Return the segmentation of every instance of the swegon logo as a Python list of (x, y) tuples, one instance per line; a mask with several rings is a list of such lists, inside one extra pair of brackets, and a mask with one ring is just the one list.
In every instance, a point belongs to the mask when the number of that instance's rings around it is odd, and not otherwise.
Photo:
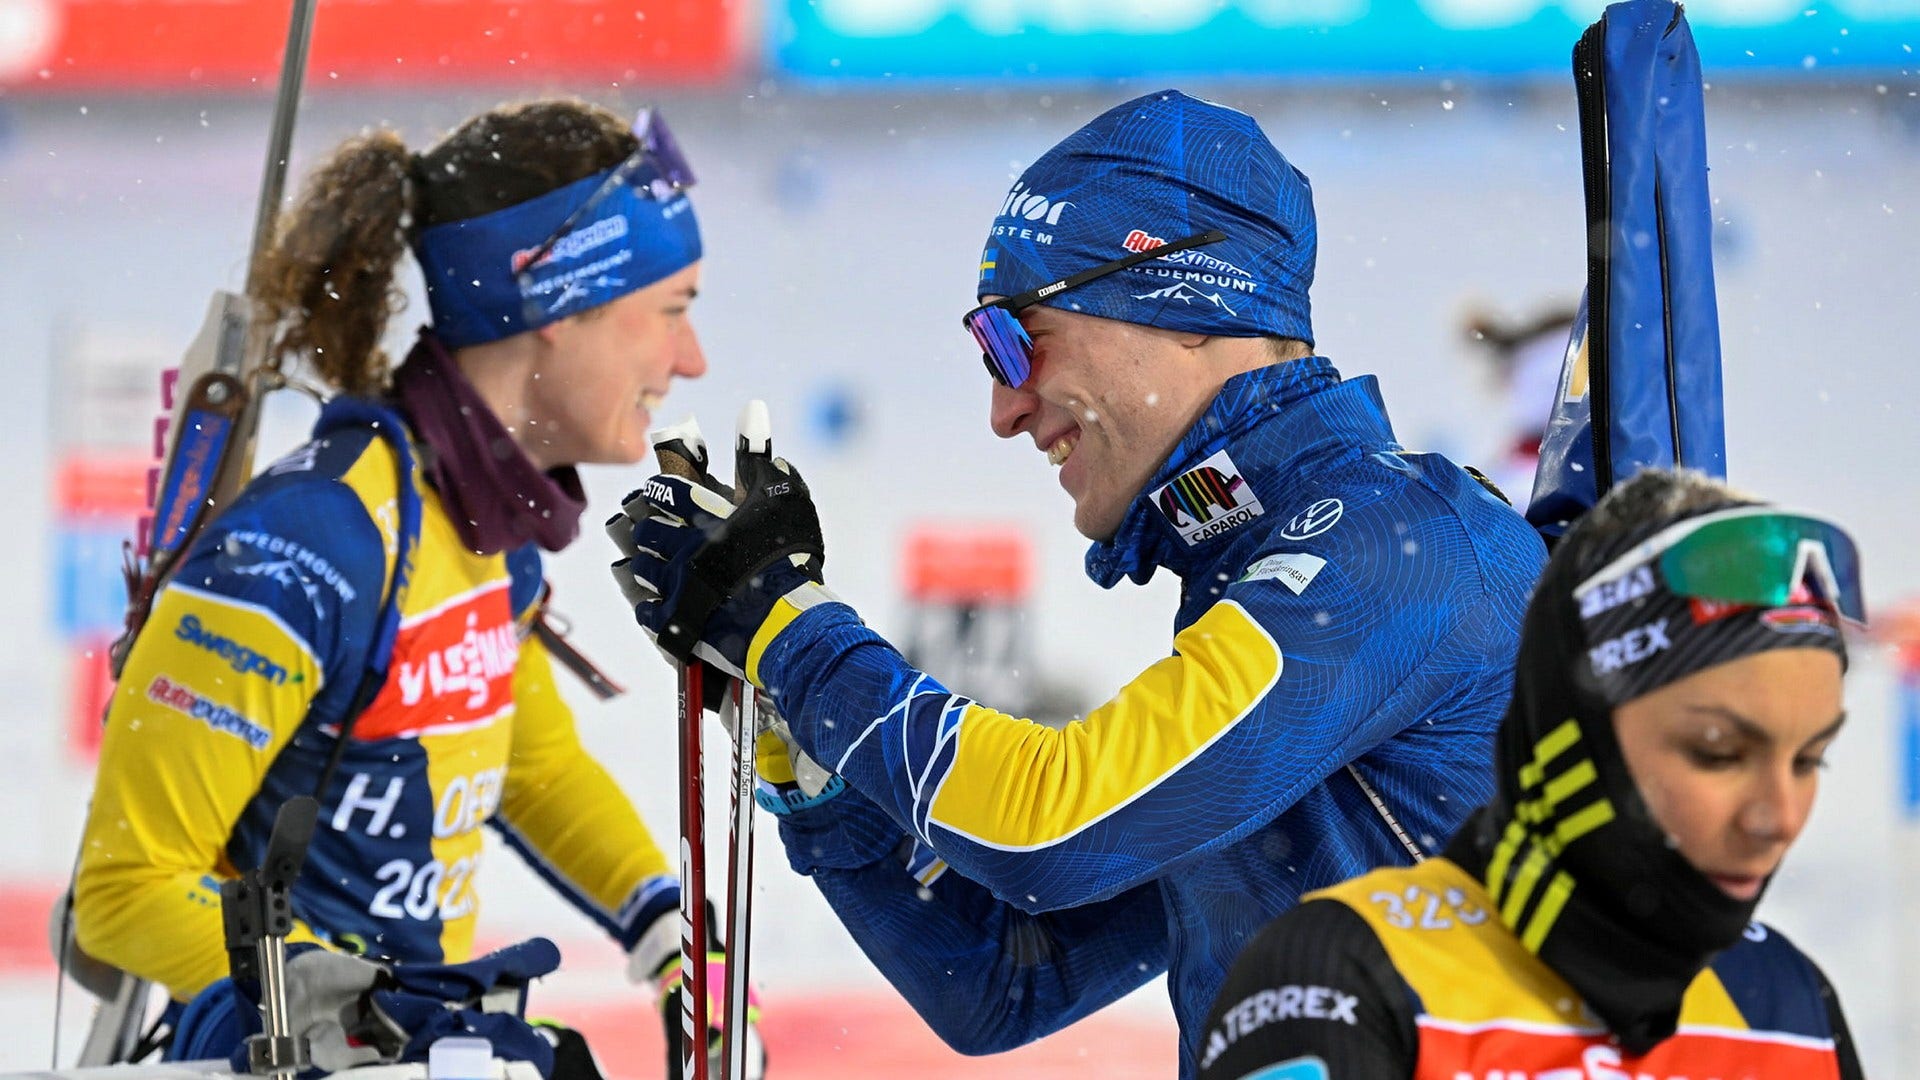
[(254, 649), (240, 644), (205, 627), (196, 615), (188, 614), (182, 617), (175, 631), (175, 637), (224, 659), (237, 673), (258, 675), (277, 685), (302, 681), (304, 676), (297, 673), (290, 674), (285, 668)]

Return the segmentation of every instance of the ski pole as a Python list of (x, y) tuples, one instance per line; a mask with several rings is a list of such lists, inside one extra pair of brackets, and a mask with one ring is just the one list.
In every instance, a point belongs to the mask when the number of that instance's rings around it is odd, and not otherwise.
[(707, 1028), (707, 973), (708, 933), (705, 910), (705, 845), (701, 778), (703, 763), (703, 681), (705, 665), (692, 659), (680, 671), (680, 765), (681, 899), (682, 937), (681, 942), (682, 1080), (708, 1080)]
[[(727, 698), (734, 711), (733, 766), (731, 776), (731, 816), (727, 911), (729, 952), (724, 991), (725, 1024), (722, 1035), (725, 1067), (722, 1080), (747, 1080), (749, 981), (751, 930), (753, 833), (755, 808), (755, 742), (759, 727), (760, 703), (758, 692), (741, 679), (731, 679)], [(737, 420), (735, 503), (744, 501), (748, 491), (745, 465), (750, 455), (771, 456), (770, 419), (765, 403), (756, 399), (744, 406)]]
[[(706, 924), (706, 860), (702, 795), (704, 686), (705, 664), (690, 658), (679, 671), (679, 731), (681, 934), (681, 1080), (709, 1080), (707, 1038), (709, 929)], [(655, 452), (662, 472), (702, 483), (706, 457), (704, 441), (690, 426), (686, 430), (672, 428), (654, 433)]]
[(731, 777), (731, 820), (728, 874), (727, 923), (728, 960), (723, 991), (725, 1020), (722, 1032), (724, 1069), (723, 1080), (747, 1080), (749, 970), (751, 926), (755, 770), (754, 741), (758, 728), (758, 695), (741, 680), (731, 678), (727, 701), (734, 714), (733, 766)]

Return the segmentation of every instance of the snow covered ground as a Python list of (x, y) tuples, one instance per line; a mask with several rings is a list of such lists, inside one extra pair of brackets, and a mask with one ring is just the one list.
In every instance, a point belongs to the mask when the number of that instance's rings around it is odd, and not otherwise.
[[(827, 523), (832, 584), (884, 632), (905, 625), (896, 564), (909, 523), (925, 519), (1009, 521), (1031, 531), (1041, 571), (1027, 628), (1031, 667), (1090, 706), (1167, 649), (1174, 582), (1102, 593), (1083, 578), (1066, 498), (1029, 445), (996, 442), (985, 429), (987, 382), (957, 316), (968, 307), (983, 232), (1014, 174), (1082, 120), (1134, 91), (807, 95), (751, 87), (662, 102), (702, 179), (695, 193), (709, 252), (696, 317), (714, 372), (675, 393), (666, 416), (695, 411), (719, 433), (749, 395), (772, 401), (779, 447), (805, 470)], [(0, 627), (0, 947), (0, 1068), (44, 1066), (52, 1001), (32, 909), (67, 875), (91, 776), (68, 746), (63, 646), (53, 629), (51, 474), (63, 436), (52, 421), (53, 368), (82, 331), (181, 347), (196, 329), (209, 289), (239, 283), (266, 125), (264, 104), (223, 98), (74, 98), (0, 101), (0, 325), (8, 328), (8, 422), (0, 427), (0, 487), (11, 528), (0, 532), (17, 617)], [(1875, 599), (1920, 594), (1916, 495), (1915, 250), (1920, 247), (1920, 172), (1914, 102), (1867, 84), (1812, 91), (1717, 85), (1708, 98), (1732, 476), (1758, 493), (1835, 514), (1859, 532)], [(1320, 348), (1350, 374), (1377, 373), (1404, 443), (1486, 461), (1502, 441), (1501, 410), (1455, 328), (1469, 298), (1519, 313), (1578, 292), (1582, 267), (1578, 156), (1571, 91), (1393, 85), (1379, 93), (1190, 87), (1251, 112), (1314, 182), (1322, 236), (1315, 316)], [(1855, 669), (1849, 729), (1836, 747), (1820, 809), (1762, 913), (1820, 959), (1847, 1002), (1872, 1076), (1920, 1076), (1920, 1043), (1900, 1040), (1920, 1011), (1913, 862), (1920, 843), (1898, 826), (1888, 663), (1869, 655)], [(946, 1053), (893, 998), (810, 887), (787, 871), (768, 827), (759, 865), (759, 970), (778, 1075), (982, 1076), (1022, 1061), (1025, 1075), (1171, 1076), (1173, 1030), (1159, 983), (1025, 1059), (964, 1062)], [(584, 732), (660, 832), (672, 832), (671, 679), (604, 580), (609, 549), (592, 528), (551, 570), (577, 641), (634, 691), (611, 705), (578, 699)], [(591, 1014), (626, 1075), (649, 1076), (659, 1049), (643, 997), (621, 990), (613, 951), (505, 852), (495, 852), (481, 881), (493, 941), (542, 932), (560, 941), (578, 969), (550, 982), (554, 1012)], [(416, 145), (493, 97), (402, 98), (321, 95), (300, 122), (295, 167), (371, 119), (393, 121)], [(644, 473), (602, 469), (587, 476), (596, 505), (610, 508)], [(270, 417), (269, 441), (289, 442), (304, 420), (291, 400)], [(422, 317), (417, 310), (392, 325), (397, 346)], [(854, 419), (837, 430), (816, 417), (835, 410)], [(69, 996), (69, 1040), (86, 1001)]]

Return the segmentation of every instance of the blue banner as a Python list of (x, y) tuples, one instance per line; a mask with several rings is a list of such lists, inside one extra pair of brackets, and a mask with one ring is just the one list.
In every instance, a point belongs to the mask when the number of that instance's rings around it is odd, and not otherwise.
[(1901, 803), (1905, 819), (1920, 822), (1920, 664), (1914, 664), (1897, 683), (1896, 715), (1898, 719), (1899, 738)]
[[(1549, 3), (1536, 0), (776, 0), (768, 14), (772, 66), (802, 78), (850, 80), (1070, 80), (1175, 76), (1251, 76), (1281, 79), (1398, 75), (1435, 78), (1448, 76), (1565, 77), (1571, 43), (1605, 6), (1599, 2)], [(1705, 67), (1719, 74), (1813, 75), (1911, 69), (1920, 43), (1920, 0), (1701, 0), (1686, 7)]]

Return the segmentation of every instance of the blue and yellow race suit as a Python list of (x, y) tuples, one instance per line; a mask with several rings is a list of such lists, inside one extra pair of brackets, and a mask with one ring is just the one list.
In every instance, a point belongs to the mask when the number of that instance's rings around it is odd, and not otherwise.
[(473, 948), (482, 825), (492, 825), (578, 907), (629, 948), (655, 917), (678, 907), (678, 881), (627, 798), (581, 745), (543, 647), (527, 633), (543, 583), (536, 548), (482, 556), (466, 549), (437, 496), (414, 465), (401, 416), (371, 403), (342, 399), (328, 406), (311, 442), (269, 467), (200, 538), (158, 598), (112, 698), (76, 888), (77, 940), (89, 954), (189, 997), (227, 973), (218, 881), (260, 860), (279, 805), (314, 790), (384, 631), (392, 636), (384, 683), (353, 725), (293, 898), (297, 924), (293, 937), (404, 961), (464, 961)]
[(1328, 360), (1312, 357), (1233, 378), (1129, 510), (1114, 539), (1091, 549), (1087, 570), (1103, 587), (1168, 568), (1184, 581), (1173, 651), (1084, 717), (1057, 730), (968, 700), (914, 669), (842, 604), (778, 605), (748, 652), (748, 675), (774, 695), (800, 748), (847, 781), (848, 791), (785, 816), (781, 831), (793, 867), (812, 877), (869, 957), (951, 1046), (974, 1054), (1014, 1047), (1072, 1022), (1166, 971), (1181, 1032), (1183, 1077), (1193, 1075), (1207, 1011), (1235, 954), (1264, 923), (1309, 891), (1436, 849), (1493, 788), (1492, 737), (1509, 694), (1519, 623), (1545, 548), (1523, 519), (1456, 464), (1396, 444), (1372, 377), (1342, 381)]

